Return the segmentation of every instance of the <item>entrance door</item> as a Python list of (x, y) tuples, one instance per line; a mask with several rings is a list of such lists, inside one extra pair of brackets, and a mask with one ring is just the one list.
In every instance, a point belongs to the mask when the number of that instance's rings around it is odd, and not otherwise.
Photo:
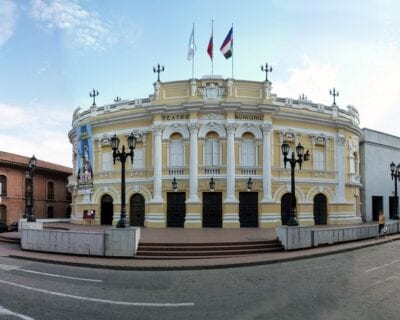
[(373, 217), (372, 215), (373, 221), (378, 221), (378, 218), (379, 210), (383, 210), (383, 197), (381, 196), (372, 196), (372, 210)]
[(287, 193), (283, 195), (281, 199), (281, 217), (282, 225), (287, 225), (287, 223), (290, 217), (291, 203), (291, 193)]
[(167, 227), (184, 227), (185, 218), (186, 214), (186, 206), (185, 202), (186, 200), (185, 196), (185, 192), (167, 192)]
[(396, 211), (397, 205), (396, 200), (399, 199), (393, 196), (390, 196), (389, 199), (389, 215), (390, 219), (396, 218), (395, 217), (397, 213)]
[(144, 198), (141, 194), (137, 193), (133, 195), (132, 195), (130, 199), (130, 224), (131, 226), (135, 226), (144, 227), (145, 213), (145, 200)]
[(222, 227), (222, 192), (203, 192), (203, 210), (202, 214), (203, 220), (203, 227)]
[(317, 194), (314, 198), (313, 212), (315, 225), (323, 225), (327, 224), (327, 201), (326, 196), (320, 193), (321, 194)]
[(113, 198), (109, 195), (107, 194), (103, 196), (101, 200), (101, 224), (104, 225), (112, 225), (113, 217)]
[(258, 192), (239, 192), (239, 213), (240, 227), (258, 227)]

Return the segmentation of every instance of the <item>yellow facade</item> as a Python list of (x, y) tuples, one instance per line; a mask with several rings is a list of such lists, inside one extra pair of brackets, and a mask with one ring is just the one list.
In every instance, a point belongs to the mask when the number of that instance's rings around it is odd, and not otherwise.
[[(285, 169), (281, 149), (282, 142), (289, 144), (292, 152), (299, 143), (310, 153), (310, 160), (295, 169), (295, 191), (297, 207), (297, 219), (301, 225), (361, 223), (359, 205), (359, 139), (361, 135), (357, 109), (349, 106), (346, 111), (334, 105), (326, 106), (309, 101), (280, 98), (271, 93), (271, 83), (214, 78), (209, 78), (154, 84), (154, 93), (147, 99), (126, 100), (110, 105), (75, 111), (69, 136), (74, 149), (74, 176), (70, 180), (69, 187), (73, 194), (72, 223), (90, 223), (83, 219), (85, 210), (95, 210), (96, 214), (92, 224), (116, 224), (120, 217), (121, 203), (121, 162), (113, 163), (110, 139), (115, 133), (127, 150), (127, 137), (131, 132), (137, 137), (133, 166), (129, 157), (126, 163), (126, 211), (129, 224), (160, 228), (175, 226), (190, 228), (214, 227), (237, 228), (246, 226), (271, 227), (285, 223), (289, 196), (291, 191), (290, 166)], [(90, 161), (93, 169), (91, 181), (77, 180), (79, 170), (86, 161)], [(83, 144), (81, 127), (90, 128)], [(177, 191), (171, 186), (174, 177), (177, 182)], [(211, 177), (215, 183), (215, 190), (210, 190)], [(247, 187), (251, 177), (252, 189)]]

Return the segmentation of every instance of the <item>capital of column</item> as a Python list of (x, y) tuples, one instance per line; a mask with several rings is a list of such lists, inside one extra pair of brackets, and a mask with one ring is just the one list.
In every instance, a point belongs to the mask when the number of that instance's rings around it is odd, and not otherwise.
[(338, 145), (340, 146), (344, 146), (345, 144), (345, 137), (343, 136), (339, 136), (337, 139)]
[(161, 135), (163, 131), (164, 127), (164, 126), (160, 124), (155, 124), (157, 125), (153, 125), (152, 128), (154, 135)]
[(272, 129), (272, 123), (264, 123), (261, 127), (261, 128), (263, 135), (267, 135), (271, 133)]
[(233, 135), (235, 133), (237, 126), (237, 124), (235, 123), (229, 123), (225, 125), (228, 135)]
[(189, 123), (188, 126), (191, 136), (192, 134), (197, 135), (199, 128), (199, 126), (197, 122), (192, 122), (194, 123)]

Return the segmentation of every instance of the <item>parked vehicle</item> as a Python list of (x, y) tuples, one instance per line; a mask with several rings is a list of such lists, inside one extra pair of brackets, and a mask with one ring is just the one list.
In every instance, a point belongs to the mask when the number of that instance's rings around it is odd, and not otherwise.
[(8, 227), (8, 232), (18, 232), (18, 222), (15, 222), (11, 223)]

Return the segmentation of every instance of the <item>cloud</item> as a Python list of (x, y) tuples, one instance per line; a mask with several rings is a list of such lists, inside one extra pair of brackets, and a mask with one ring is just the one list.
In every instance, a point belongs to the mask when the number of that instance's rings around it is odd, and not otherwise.
[(329, 103), (329, 90), (335, 86), (337, 79), (338, 70), (333, 65), (316, 61), (312, 61), (309, 57), (304, 56), (302, 66), (299, 68), (294, 68), (289, 71), (289, 78), (284, 81), (277, 81), (273, 83), (273, 92), (275, 92), (282, 97), (291, 97), (296, 99), (300, 94), (304, 94), (308, 99), (318, 103)]
[(13, 106), (0, 103), (0, 114), (2, 114), (2, 125), (0, 129), (0, 150), (17, 154), (28, 156), (35, 154), (37, 158), (43, 160), (72, 167), (72, 147), (68, 139), (68, 132), (71, 128), (71, 113), (67, 112), (61, 111), (55, 107), (44, 106), (36, 107), (26, 110), (18, 106)]
[(36, 20), (45, 24), (48, 29), (57, 29), (63, 31), (74, 39), (75, 43), (80, 46), (89, 48), (102, 49), (105, 45), (113, 42), (112, 36), (108, 27), (102, 22), (97, 13), (87, 11), (80, 6), (76, 0), (54, 0), (50, 1), (40, 0), (31, 0), (31, 16)]
[(0, 47), (9, 40), (12, 36), (14, 31), (16, 19), (17, 18), (16, 11), (16, 6), (14, 2), (10, 0), (0, 0), (0, 31), (1, 29), (0, 36)]

